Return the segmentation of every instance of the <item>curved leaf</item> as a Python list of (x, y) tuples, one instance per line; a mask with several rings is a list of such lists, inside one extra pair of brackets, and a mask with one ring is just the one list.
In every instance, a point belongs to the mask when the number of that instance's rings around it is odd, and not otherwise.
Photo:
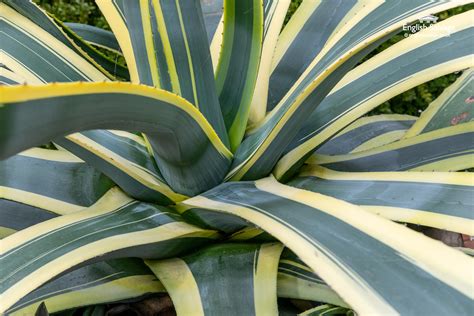
[(407, 132), (403, 138), (407, 138), (438, 129), (455, 125), (473, 120), (473, 113), (474, 91), (473, 82), (474, 72), (474, 68), (470, 68), (464, 72), (462, 76), (442, 93), (437, 99), (430, 104), (417, 121)]
[(461, 253), (400, 225), (391, 222), (351, 204), (326, 196), (280, 184), (273, 179), (269, 178), (253, 182), (228, 183), (184, 202), (184, 214), (193, 213), (216, 228), (220, 227), (219, 214), (238, 216), (260, 227), (277, 238), (300, 257), (309, 267), (326, 281), (358, 314), (373, 314), (440, 313), (445, 314), (466, 313), (474, 307), (472, 289), (473, 281), (464, 275), (472, 265), (472, 259)]
[(472, 211), (474, 207), (474, 202), (472, 198), (474, 190), (473, 176), (468, 173), (392, 172), (348, 173), (333, 171), (317, 166), (310, 166), (303, 169), (299, 176), (287, 184), (292, 186), (335, 197), (360, 206), (367, 210), (392, 220), (434, 227), (441, 229), (463, 233), (469, 235), (474, 235), (474, 215)]
[[(287, 179), (307, 158), (313, 151), (348, 124), (390, 98), (410, 88), (440, 76), (469, 67), (472, 63), (473, 47), (464, 43), (472, 41), (474, 35), (472, 26), (469, 22), (473, 13), (469, 11), (438, 23), (436, 27), (425, 29), (394, 45), (356, 68), (346, 75), (311, 115), (286, 150), (284, 155), (274, 169), (274, 175), (280, 179)], [(450, 36), (440, 36), (439, 30), (445, 28), (451, 31)]]
[(103, 81), (108, 79), (104, 74), (97, 69), (85, 59), (77, 52), (36, 24), (16, 11), (12, 9), (2, 2), (0, 5), (1, 12), (0, 19), (0, 26), (2, 30), (0, 34), (0, 40), (2, 44), (2, 51), (0, 54), (3, 63), (12, 71), (25, 78), (28, 82), (35, 83), (42, 83), (52, 81)]
[(148, 151), (144, 140), (138, 136), (131, 133), (117, 131), (97, 130), (68, 135), (62, 139), (56, 139), (56, 142), (102, 172), (107, 175), (129, 195), (142, 201), (153, 202), (163, 205), (168, 205), (173, 203), (173, 201), (180, 201), (186, 198), (185, 196), (175, 193), (166, 182), (158, 169), (152, 156)]
[(150, 294), (166, 292), (164, 287), (140, 259), (126, 258), (128, 259), (114, 259), (85, 266), (61, 276), (45, 284), (24, 297), (6, 312), (10, 315), (32, 315), (42, 301), (47, 306), (48, 312), (52, 313), (90, 305), (109, 303), (125, 300), (138, 299)]
[(90, 206), (100, 199), (114, 184), (105, 176), (76, 157), (64, 151), (49, 150), (34, 148), (0, 162), (0, 228), (12, 230), (19, 230), (60, 215), (76, 212)]
[(85, 210), (55, 218), (20, 231), (0, 241), (0, 263), (2, 267), (0, 271), (0, 313), (4, 312), (15, 304), (26, 295), (44, 283), (77, 266), (91, 262), (123, 257), (160, 258), (172, 257), (191, 250), (218, 237), (215, 231), (203, 230), (181, 221), (180, 216), (166, 208), (135, 201), (126, 196), (119, 189), (113, 189), (93, 206)]
[(85, 24), (77, 23), (65, 23), (64, 25), (66, 26), (84, 40), (89, 43), (96, 46), (107, 49), (116, 53), (120, 53), (120, 47), (113, 33), (109, 31), (93, 26)]
[(170, 259), (163, 261), (145, 261), (161, 281), (169, 293), (173, 301), (177, 314), (182, 315), (221, 315), (231, 311), (236, 315), (250, 315), (277, 314), (277, 308), (276, 281), (278, 262), (283, 246), (279, 244), (221, 244), (205, 248), (183, 258)]
[(455, 171), (462, 170), (474, 167), (474, 122), (470, 122), (430, 132), (365, 151), (343, 155), (329, 156), (314, 154), (307, 160), (307, 163), (319, 165), (336, 171), (359, 172), (390, 171), (401, 171), (405, 170), (420, 171)]
[[(362, 17), (381, 4), (377, 1), (372, 1), (372, 5), (367, 1), (345, 0), (325, 1), (315, 0), (303, 1), (283, 30), (279, 37), (277, 46), (274, 53), (273, 62), (268, 91), (268, 101), (263, 116), (268, 111), (272, 110), (290, 89), (321, 51), (324, 46), (340, 29), (342, 23), (349, 21), (352, 23), (357, 19)], [(355, 16), (356, 11), (358, 15)]]
[[(404, 0), (402, 5), (392, 2), (385, 2), (375, 9), (364, 11), (365, 16), (361, 20), (355, 18), (356, 24), (338, 33), (311, 64), (276, 107), (250, 133), (235, 153), (235, 157), (231, 170), (226, 178), (233, 180), (248, 180), (261, 178), (271, 172), (278, 160), (297, 133), (302, 124), (341, 78), (361, 59), (381, 43), (391, 36), (391, 32), (395, 32), (400, 27), (411, 20), (455, 4), (451, 3), (431, 2), (427, 4), (423, 1), (412, 1)], [(290, 163), (284, 162), (292, 166), (295, 162), (290, 159)], [(465, 20), (463, 24), (468, 24)]]
[(256, 82), (262, 49), (264, 26), (263, 0), (244, 0), (238, 1), (224, 0), (224, 19), (222, 48), (216, 72), (216, 85), (225, 125), (228, 131), (232, 151), (235, 151), (241, 142), (244, 135)]
[[(80, 56), (86, 59), (105, 75), (110, 78), (114, 77), (109, 73), (114, 73), (118, 72), (122, 77), (126, 77), (127, 69), (117, 64), (79, 38), (67, 28), (65, 28), (62, 22), (47, 13), (32, 1), (30, 0), (4, 0), (3, 2), (31, 21), (46, 32)], [(2, 16), (4, 13), (2, 10)]]
[(382, 115), (363, 117), (348, 126), (343, 130), (325, 143), (316, 151), (318, 154), (331, 155), (336, 155), (352, 153), (370, 149), (377, 147), (399, 140), (415, 122), (417, 118), (412, 116), (392, 114), (393, 115)]
[(122, 49), (131, 73), (132, 82), (155, 86), (175, 93), (181, 96), (197, 107), (213, 127), (225, 145), (229, 143), (217, 96), (208, 44), (206, 38), (206, 32), (199, 0), (185, 1), (180, 0), (176, 1), (150, 0), (134, 1), (121, 0), (107, 1), (101, 1), (97, 2), (112, 28)]
[[(0, 87), (0, 156), (4, 158), (32, 146), (44, 143), (54, 138), (80, 131), (104, 128), (146, 132), (154, 152), (154, 157), (163, 176), (175, 192), (187, 195), (193, 195), (220, 184), (228, 169), (232, 158), (231, 154), (205, 119), (191, 104), (176, 95), (149, 87), (123, 83), (75, 83), (71, 84), (56, 84), (44, 86), (36, 86)], [(57, 115), (61, 115), (61, 121), (56, 120)]]

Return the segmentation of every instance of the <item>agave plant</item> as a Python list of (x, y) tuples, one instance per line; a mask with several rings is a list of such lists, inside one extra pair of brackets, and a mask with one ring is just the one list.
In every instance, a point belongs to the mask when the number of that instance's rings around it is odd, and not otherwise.
[[(452, 248), (407, 227), (411, 223), (473, 236), (473, 175), (468, 172), (454, 172), (474, 167), (473, 76), (474, 11), (467, 11), (427, 27), (361, 63), (373, 49), (412, 23), (470, 1), (372, 0), (305, 0), (281, 32), (290, 0), (224, 0), (223, 9), (218, 2), (191, 0), (96, 0), (113, 33), (85, 25), (64, 24), (27, 0), (4, 0), (0, 2), (0, 83), (0, 227), (0, 313), (26, 315), (42, 311), (57, 312), (92, 305), (87, 313), (104, 314), (104, 303), (137, 300), (147, 295), (169, 293), (178, 315), (267, 315), (285, 313), (284, 299), (297, 299), (325, 303), (303, 314), (346, 313), (348, 307), (362, 315), (469, 315), (474, 309), (473, 263), (468, 250)], [(462, 75), (418, 117), (403, 115), (362, 116), (392, 97), (437, 77), (462, 70)], [(126, 67), (103, 54), (104, 49), (124, 56)]]

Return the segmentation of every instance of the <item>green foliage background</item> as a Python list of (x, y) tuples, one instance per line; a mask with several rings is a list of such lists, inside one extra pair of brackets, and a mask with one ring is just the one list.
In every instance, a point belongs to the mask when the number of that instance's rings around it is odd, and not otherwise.
[[(388, 114), (392, 113), (405, 114), (417, 116), (448, 86), (455, 81), (459, 74), (449, 74), (416, 87), (401, 94), (382, 104), (368, 115), (379, 114)], [(98, 9), (93, 0), (33, 0), (49, 12), (53, 14), (62, 21), (82, 23), (93, 25), (106, 29), (110, 29), (105, 19)], [(443, 12), (437, 15), (440, 21), (453, 15), (461, 13), (474, 8), (474, 4), (470, 4)], [(365, 59), (367, 59), (389, 47), (404, 38), (404, 34), (399, 34), (380, 46)], [(292, 0), (285, 22), (286, 23), (301, 3), (303, 0)]]

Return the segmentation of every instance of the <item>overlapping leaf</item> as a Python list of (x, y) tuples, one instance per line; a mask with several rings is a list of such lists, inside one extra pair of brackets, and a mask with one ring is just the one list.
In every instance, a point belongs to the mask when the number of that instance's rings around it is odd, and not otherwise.
[(289, 185), (327, 195), (359, 205), (365, 209), (392, 220), (402, 222), (406, 222), (474, 235), (474, 215), (472, 211), (474, 207), (472, 197), (474, 193), (474, 185), (472, 175), (468, 173), (446, 173), (438, 172), (434, 173), (422, 172), (372, 172), (368, 173), (352, 172), (345, 173), (332, 171), (318, 166), (311, 166), (304, 169), (297, 178), (290, 181)]
[[(465, 278), (463, 271), (471, 266), (472, 260), (465, 255), (397, 224), (391, 222), (348, 203), (323, 195), (282, 185), (270, 178), (252, 182), (228, 183), (184, 202), (181, 209), (184, 216), (197, 217), (210, 226), (218, 228), (228, 221), (228, 216), (235, 216), (257, 225), (280, 240), (337, 292), (345, 302), (361, 314), (424, 313), (466, 313), (473, 308), (472, 291), (472, 281)], [(225, 215), (219, 218), (220, 213)]]
[[(235, 158), (227, 179), (237, 180), (256, 179), (268, 174), (297, 133), (302, 124), (341, 78), (361, 59), (402, 25), (426, 14), (445, 9), (454, 3), (426, 3), (419, 1), (402, 1), (402, 3), (386, 2), (367, 7), (363, 12), (363, 18), (354, 20), (349, 26), (344, 28), (327, 44), (322, 52), (315, 59), (276, 107), (249, 134), (235, 153)], [(463, 32), (464, 29), (469, 29), (469, 23), (462, 16), (451, 18), (459, 24), (454, 33), (459, 34), (458, 44), (460, 45), (470, 36), (469, 31)], [(276, 172), (279, 177), (300, 160), (285, 156)], [(463, 49), (455, 51), (461, 54), (465, 50), (470, 50), (463, 45)], [(416, 47), (416, 39), (409, 38), (414, 42), (412, 48)], [(454, 39), (450, 37), (449, 42)], [(310, 151), (315, 148), (311, 146)]]
[[(0, 154), (4, 158), (30, 147), (44, 143), (54, 138), (80, 131), (102, 128), (134, 131), (138, 130), (147, 134), (161, 173), (171, 188), (176, 192), (187, 195), (193, 195), (215, 186), (222, 181), (229, 167), (232, 155), (199, 111), (185, 100), (173, 94), (150, 87), (121, 83), (74, 83), (43, 86), (0, 87)], [(57, 121), (51, 113), (62, 113), (61, 121)], [(11, 124), (20, 120), (23, 124)], [(36, 111), (40, 106), (42, 111)]]
[[(313, 112), (286, 150), (274, 171), (275, 177), (283, 179), (288, 178), (304, 161), (313, 151), (348, 124), (390, 98), (412, 87), (442, 75), (470, 67), (472, 62), (473, 47), (464, 44), (470, 41), (474, 35), (472, 26), (469, 22), (473, 13), (469, 11), (462, 14), (448, 19), (437, 24), (438, 28), (428, 28), (394, 45), (356, 68), (345, 76)], [(451, 33), (449, 36), (440, 36), (438, 29), (443, 27), (449, 29)]]
[(199, 229), (180, 220), (180, 216), (166, 208), (132, 200), (117, 189), (113, 189), (93, 206), (82, 211), (49, 220), (23, 230), (1, 240), (0, 261), (2, 268), (0, 272), (0, 312), (3, 313), (36, 288), (57, 276), (81, 264), (115, 258), (134, 257), (159, 259), (178, 255), (202, 245), (217, 237), (216, 231)]

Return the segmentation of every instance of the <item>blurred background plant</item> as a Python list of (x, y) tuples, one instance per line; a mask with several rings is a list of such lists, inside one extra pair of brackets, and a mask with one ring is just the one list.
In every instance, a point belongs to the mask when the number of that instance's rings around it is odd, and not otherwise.
[[(449, 74), (449, 75), (438, 78), (409, 90), (385, 102), (369, 113), (369, 115), (382, 114), (389, 114), (393, 113), (417, 116), (448, 86), (455, 81), (459, 74)], [(71, 22), (82, 23), (96, 26), (105, 29), (110, 30), (110, 28), (93, 0), (33, 0), (61, 20), (67, 22)], [(453, 15), (474, 9), (474, 4), (473, 3), (459, 7), (437, 14), (439, 21), (443, 20)], [(393, 45), (404, 38), (404, 34), (400, 33), (381, 45), (363, 60), (365, 60)], [(292, 0), (288, 12), (285, 22), (286, 23), (301, 3), (303, 0)], [(123, 58), (118, 61), (124, 63)]]

